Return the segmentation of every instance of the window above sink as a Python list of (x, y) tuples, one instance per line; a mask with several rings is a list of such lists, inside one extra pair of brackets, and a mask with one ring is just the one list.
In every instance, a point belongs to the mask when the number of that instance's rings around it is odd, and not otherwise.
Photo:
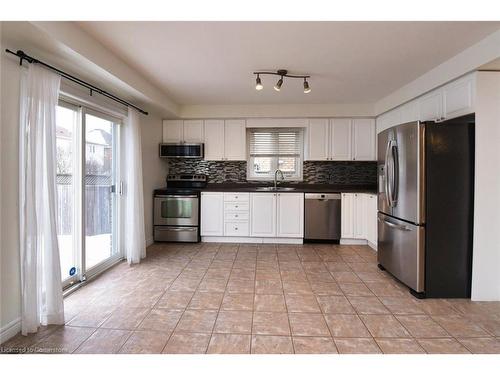
[(248, 149), (247, 180), (273, 180), (276, 169), (280, 169), (283, 173), (284, 179), (288, 181), (302, 181), (303, 157), (303, 128), (251, 128), (247, 129)]

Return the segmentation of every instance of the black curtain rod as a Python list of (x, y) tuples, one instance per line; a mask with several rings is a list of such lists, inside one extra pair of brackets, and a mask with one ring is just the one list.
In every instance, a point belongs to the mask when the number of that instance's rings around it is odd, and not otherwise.
[(148, 112), (112, 94), (89, 83), (52, 66), (26, 54), (21, 50), (14, 52), (8, 49), (4, 50), (10, 54), (17, 56), (20, 60), (20, 64), (21, 66), (24, 60), (30, 63), (34, 63), (39, 64), (57, 73), (63, 77), (84, 87), (90, 90), (90, 96), (94, 91), (117, 102), (123, 105), (131, 107), (135, 109), (144, 115), (148, 115)]

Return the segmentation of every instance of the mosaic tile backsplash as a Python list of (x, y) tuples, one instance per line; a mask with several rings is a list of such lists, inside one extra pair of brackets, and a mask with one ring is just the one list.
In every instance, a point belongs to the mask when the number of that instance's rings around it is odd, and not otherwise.
[[(303, 181), (300, 183), (331, 184), (360, 185), (377, 184), (377, 163), (373, 161), (305, 161), (303, 164)], [(207, 174), (209, 183), (247, 183), (246, 176), (246, 161), (210, 161), (187, 159), (168, 159), (169, 174), (181, 173), (196, 174)]]

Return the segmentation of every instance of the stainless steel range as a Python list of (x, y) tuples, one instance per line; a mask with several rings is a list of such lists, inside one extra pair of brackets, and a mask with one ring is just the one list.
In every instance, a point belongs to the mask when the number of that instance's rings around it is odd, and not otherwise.
[(158, 189), (154, 191), (154, 241), (182, 242), (200, 242), (199, 222), (200, 214), (200, 189), (206, 186), (207, 180), (206, 175), (187, 174), (167, 175), (167, 187), (162, 189)]

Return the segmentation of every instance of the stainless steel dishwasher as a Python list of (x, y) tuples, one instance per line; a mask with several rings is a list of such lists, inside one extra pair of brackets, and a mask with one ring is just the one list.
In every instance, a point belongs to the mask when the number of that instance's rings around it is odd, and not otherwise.
[(336, 241), (340, 240), (341, 234), (341, 194), (328, 194), (306, 193), (305, 196), (305, 240), (315, 240)]

